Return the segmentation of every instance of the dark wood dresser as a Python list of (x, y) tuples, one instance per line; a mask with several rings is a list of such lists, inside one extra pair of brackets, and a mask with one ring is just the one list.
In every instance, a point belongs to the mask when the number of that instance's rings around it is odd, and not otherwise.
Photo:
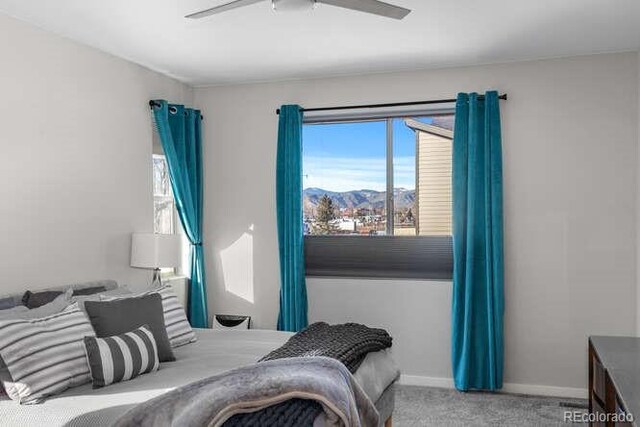
[(628, 337), (592, 336), (589, 340), (589, 348), (588, 352), (589, 362), (589, 388), (588, 393), (590, 415), (593, 419), (592, 426), (637, 426), (640, 413), (640, 338)]

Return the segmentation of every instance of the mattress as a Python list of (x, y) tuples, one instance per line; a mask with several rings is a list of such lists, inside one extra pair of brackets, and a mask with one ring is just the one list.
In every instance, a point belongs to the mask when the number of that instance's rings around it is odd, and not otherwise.
[[(231, 369), (256, 362), (260, 358), (284, 343), (292, 334), (284, 332), (261, 330), (235, 330), (221, 331), (206, 329), (195, 329), (199, 341), (174, 349), (177, 361), (161, 364), (158, 372), (140, 376), (133, 380), (94, 390), (90, 384), (68, 390), (37, 405), (20, 405), (8, 399), (0, 399), (0, 418), (2, 426), (47, 426), (107, 426), (133, 406), (171, 390), (202, 378), (215, 375)], [(399, 373), (389, 351), (385, 350), (368, 355), (354, 376), (372, 402), (376, 402), (388, 386), (394, 382)]]

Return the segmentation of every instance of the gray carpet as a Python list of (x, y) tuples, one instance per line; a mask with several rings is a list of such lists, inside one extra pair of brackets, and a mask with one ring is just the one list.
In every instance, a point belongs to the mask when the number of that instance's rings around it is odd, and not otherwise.
[(462, 393), (454, 390), (411, 386), (396, 386), (396, 403), (393, 419), (393, 427), (435, 426), (568, 426), (563, 421), (565, 411), (586, 411), (587, 400), (475, 392)]

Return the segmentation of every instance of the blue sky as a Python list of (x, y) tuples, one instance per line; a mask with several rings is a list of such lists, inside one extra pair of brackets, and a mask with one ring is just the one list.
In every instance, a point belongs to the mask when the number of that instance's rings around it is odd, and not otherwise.
[[(320, 125), (305, 125), (303, 132), (303, 188), (315, 187), (338, 192), (367, 189), (385, 191), (386, 187), (386, 125), (384, 121), (347, 123)], [(394, 119), (394, 188), (415, 189), (415, 133), (405, 125), (402, 119)], [(430, 122), (430, 118), (420, 118), (421, 121)]]

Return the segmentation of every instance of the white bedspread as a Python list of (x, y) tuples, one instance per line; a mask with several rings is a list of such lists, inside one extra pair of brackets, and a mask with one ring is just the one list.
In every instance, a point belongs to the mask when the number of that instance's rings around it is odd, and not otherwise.
[[(115, 384), (101, 389), (93, 390), (89, 384), (69, 390), (38, 405), (20, 405), (13, 401), (5, 399), (0, 400), (0, 425), (7, 426), (53, 427), (58, 426), (107, 426), (133, 406), (179, 386), (244, 365), (254, 363), (260, 358), (281, 345), (290, 337), (290, 333), (263, 330), (221, 331), (206, 329), (196, 329), (198, 342), (174, 349), (177, 361), (161, 364), (159, 372), (141, 376), (131, 381)], [(354, 376), (370, 399), (374, 402), (378, 399), (386, 387), (397, 378), (398, 370), (388, 351), (369, 354)]]

